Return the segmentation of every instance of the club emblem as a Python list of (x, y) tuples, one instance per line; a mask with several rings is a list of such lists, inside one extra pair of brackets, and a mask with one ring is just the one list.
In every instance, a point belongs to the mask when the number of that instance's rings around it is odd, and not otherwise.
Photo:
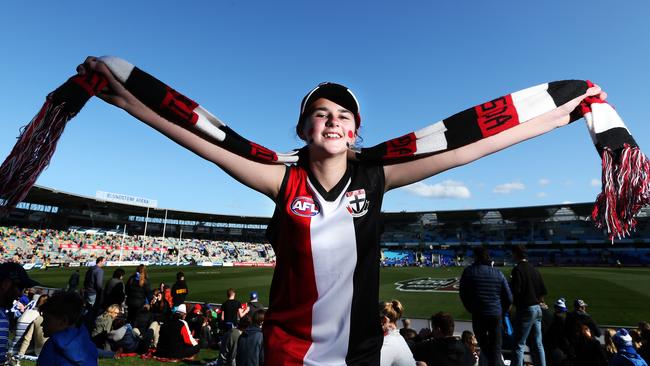
[(345, 197), (347, 201), (346, 207), (349, 213), (354, 217), (360, 217), (364, 215), (368, 212), (369, 202), (366, 198), (366, 194), (364, 189), (360, 189), (358, 190), (350, 191), (345, 193)]

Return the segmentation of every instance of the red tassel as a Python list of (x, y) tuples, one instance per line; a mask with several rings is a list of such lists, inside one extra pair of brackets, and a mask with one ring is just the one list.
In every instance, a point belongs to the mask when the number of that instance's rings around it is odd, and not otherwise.
[(621, 238), (629, 235), (634, 229), (637, 222), (635, 216), (644, 206), (650, 204), (650, 163), (647, 157), (642, 153), (638, 147), (632, 147), (625, 145), (623, 149), (617, 153), (608, 148), (604, 148), (602, 156), (602, 191), (598, 196), (592, 212), (592, 218), (596, 227), (606, 230), (609, 238), (613, 243), (614, 237)]
[(0, 167), (0, 196), (4, 201), (0, 208), (2, 214), (6, 212), (24, 199), (40, 174), (49, 164), (52, 155), (56, 149), (56, 145), (67, 123), (74, 115), (64, 110), (64, 102), (57, 105), (52, 104), (51, 94), (39, 112), (29, 124), (24, 126), (16, 144), (9, 155)]

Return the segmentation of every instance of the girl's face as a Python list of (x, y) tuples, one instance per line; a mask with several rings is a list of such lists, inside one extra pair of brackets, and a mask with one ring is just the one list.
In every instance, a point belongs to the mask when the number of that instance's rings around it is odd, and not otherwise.
[(349, 146), (353, 145), (356, 140), (356, 123), (353, 113), (341, 106), (325, 98), (320, 98), (313, 103), (310, 107), (311, 112), (306, 118), (302, 136), (310, 146), (310, 148), (317, 147), (333, 155), (343, 152), (347, 152)]

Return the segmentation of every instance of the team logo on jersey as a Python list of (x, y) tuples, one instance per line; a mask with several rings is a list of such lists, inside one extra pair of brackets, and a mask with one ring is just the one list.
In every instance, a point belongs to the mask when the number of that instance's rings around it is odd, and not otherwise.
[(366, 194), (364, 189), (358, 189), (360, 190), (349, 191), (345, 193), (345, 198), (347, 199), (347, 203), (346, 207), (349, 213), (354, 217), (359, 217), (364, 215), (368, 212), (369, 202), (366, 198)]
[(397, 285), (396, 289), (400, 291), (417, 292), (458, 292), (460, 283), (459, 278), (449, 278), (445, 279), (426, 277), (418, 278), (401, 281), (394, 283)]
[(312, 217), (320, 213), (320, 209), (317, 203), (311, 197), (301, 196), (297, 196), (292, 202), (290, 208), (292, 212), (296, 215), (304, 217)]

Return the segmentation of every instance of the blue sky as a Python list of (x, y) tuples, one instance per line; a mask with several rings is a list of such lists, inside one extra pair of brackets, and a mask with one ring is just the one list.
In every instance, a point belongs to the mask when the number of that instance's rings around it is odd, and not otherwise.
[[(475, 1), (272, 1), (117, 1), (109, 2), (51, 1), (7, 2), (0, 14), (0, 109), (3, 113), (0, 125), (0, 155), (4, 158), (12, 148), (20, 127), (29, 122), (43, 102), (45, 95), (63, 82), (87, 55), (117, 55), (132, 62), (194, 99), (250, 139), (282, 152), (302, 146), (294, 131), (300, 100), (319, 81), (336, 81), (349, 86), (360, 99), (363, 122), (361, 133), (367, 146), (413, 131), (471, 106), (535, 84), (562, 79), (590, 79), (603, 86), (639, 144), (650, 150), (648, 96), (650, 53), (649, 1), (509, 1), (497, 2)], [(159, 207), (214, 213), (271, 216), (274, 204), (267, 198), (240, 185), (210, 163), (202, 160), (123, 112), (95, 98), (68, 125), (49, 167), (36, 184), (92, 197), (99, 190), (157, 199)], [(504, 207), (593, 201), (599, 190), (592, 182), (600, 177), (600, 162), (582, 120), (549, 134), (423, 181), (416, 189), (399, 189), (386, 194), (383, 211), (414, 211)]]

